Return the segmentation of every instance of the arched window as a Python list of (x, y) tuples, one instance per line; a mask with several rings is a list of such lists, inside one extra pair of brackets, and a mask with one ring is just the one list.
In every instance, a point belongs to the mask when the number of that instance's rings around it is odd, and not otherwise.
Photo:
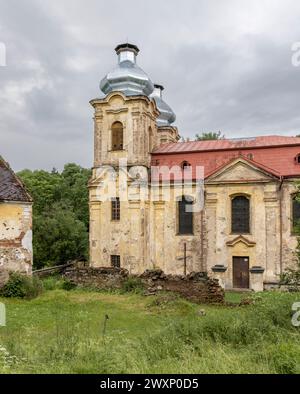
[(185, 161), (181, 164), (182, 171), (183, 170), (187, 169), (191, 167), (191, 164), (189, 162)]
[(293, 233), (297, 233), (299, 232), (300, 222), (300, 203), (298, 200), (296, 195), (295, 194), (292, 198), (292, 231)]
[(178, 202), (178, 213), (179, 217), (178, 224), (178, 233), (181, 235), (192, 235), (194, 231), (193, 228), (193, 209), (192, 211), (193, 202), (192, 198), (185, 196), (183, 196)]
[(112, 150), (114, 151), (123, 150), (123, 126), (121, 122), (115, 122), (112, 126)]
[(233, 198), (232, 199), (232, 233), (235, 234), (249, 234), (250, 232), (250, 199), (245, 196), (237, 196)]
[(295, 160), (296, 164), (300, 164), (300, 154), (298, 154), (295, 158)]

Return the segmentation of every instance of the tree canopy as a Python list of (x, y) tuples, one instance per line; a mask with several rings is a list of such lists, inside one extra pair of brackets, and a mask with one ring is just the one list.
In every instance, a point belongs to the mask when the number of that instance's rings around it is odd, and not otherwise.
[(222, 135), (221, 131), (217, 132), (205, 132), (201, 134), (196, 134), (196, 140), (198, 141), (211, 140), (215, 140), (224, 139), (225, 137), (226, 136)]
[(72, 259), (88, 259), (88, 239), (89, 219), (88, 196), (88, 182), (91, 175), (91, 171), (73, 163), (65, 164), (64, 170), (60, 173), (55, 169), (50, 172), (42, 170), (31, 171), (26, 169), (18, 173), (18, 175), (33, 198), (34, 203), (33, 208), (33, 238), (34, 268), (63, 264)]

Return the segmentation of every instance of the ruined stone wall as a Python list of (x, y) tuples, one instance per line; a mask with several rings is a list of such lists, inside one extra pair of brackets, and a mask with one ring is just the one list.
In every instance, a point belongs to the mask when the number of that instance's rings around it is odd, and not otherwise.
[[(224, 303), (224, 291), (219, 285), (217, 280), (208, 278), (205, 273), (192, 273), (186, 276), (180, 275), (166, 275), (160, 270), (147, 270), (142, 275), (130, 277), (139, 278), (144, 287), (145, 295), (154, 295), (161, 291), (169, 291), (180, 294), (183, 297), (195, 303)], [(130, 276), (127, 270), (122, 269), (104, 268), (80, 268), (67, 268), (64, 274), (64, 277), (77, 285), (84, 287), (92, 287), (104, 290), (120, 289)]]
[(7, 278), (9, 271), (16, 271), (31, 275), (32, 269), (32, 208), (31, 204), (19, 203), (0, 203), (0, 282), (4, 282)]

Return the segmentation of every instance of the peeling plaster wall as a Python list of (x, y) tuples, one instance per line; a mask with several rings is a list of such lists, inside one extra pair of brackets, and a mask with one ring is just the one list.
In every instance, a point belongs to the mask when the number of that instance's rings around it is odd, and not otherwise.
[[(281, 273), (288, 268), (294, 267), (296, 262), (295, 251), (297, 244), (297, 238), (292, 233), (292, 196), (295, 189), (292, 181), (283, 182), (282, 189), (279, 181), (263, 181), (258, 179), (256, 183), (252, 181), (248, 183), (232, 184), (206, 185), (207, 196), (206, 203), (206, 234), (208, 246), (207, 257), (207, 267), (209, 275), (220, 278), (225, 288), (233, 288), (233, 257), (249, 257), (250, 269), (258, 266), (264, 269), (264, 274), (250, 274), (250, 288), (254, 290), (263, 289), (263, 284), (278, 283)], [(251, 232), (242, 236), (250, 243), (241, 240), (230, 247), (227, 243), (236, 240), (238, 234), (231, 234), (231, 196), (236, 194), (247, 194), (250, 199), (250, 222)], [(212, 268), (216, 265), (223, 265), (228, 269), (223, 273), (214, 273)], [(280, 207), (282, 198), (282, 220)], [(282, 226), (282, 238), (280, 236)]]
[(28, 274), (31, 274), (32, 270), (32, 208), (31, 204), (7, 202), (0, 203), (0, 271), (4, 272), (17, 271)]
[[(186, 273), (207, 271), (209, 275), (219, 279), (225, 288), (233, 288), (233, 257), (248, 257), (250, 264), (250, 288), (256, 291), (263, 289), (264, 284), (278, 282), (281, 272), (295, 264), (295, 249), (298, 241), (291, 231), (291, 197), (295, 189), (292, 180), (282, 183), (279, 178), (240, 157), (208, 178), (205, 183), (206, 198), (204, 212), (194, 213), (194, 234), (189, 236), (178, 235), (178, 225), (177, 198), (188, 193), (177, 189), (176, 183), (171, 186), (169, 199), (152, 197), (146, 202), (141, 201), (134, 191), (128, 201), (121, 201), (121, 219), (118, 223), (111, 220), (111, 201), (100, 201), (105, 192), (105, 174), (101, 173), (100, 165), (118, 166), (118, 158), (128, 158), (128, 166), (143, 165), (148, 167), (151, 159), (149, 139), (149, 127), (153, 132), (153, 146), (157, 145), (163, 132), (159, 132), (155, 125), (157, 112), (153, 104), (141, 97), (127, 98), (118, 93), (111, 93), (106, 99), (91, 101), (95, 111), (95, 156), (93, 175), (90, 185), (90, 259), (92, 267), (111, 266), (111, 255), (121, 255), (121, 266), (133, 274), (140, 274), (147, 269), (159, 268), (168, 274), (179, 275), (184, 273), (184, 250), (186, 245)], [(231, 234), (231, 198), (237, 194), (245, 194), (250, 198), (251, 214), (251, 234)], [(116, 152), (111, 151), (111, 125), (116, 121), (121, 121), (124, 126), (124, 150)], [(129, 187), (137, 180), (126, 174), (125, 182)], [(164, 193), (164, 186), (159, 186), (155, 192), (158, 197)], [(215, 265), (222, 265), (226, 272), (214, 272)], [(121, 179), (117, 176), (117, 187)], [(260, 270), (252, 269), (260, 266)]]
[[(184, 244), (186, 244), (186, 253), (187, 273), (205, 271), (212, 277), (220, 279), (224, 288), (233, 288), (233, 257), (249, 257), (250, 269), (259, 265), (265, 270), (263, 274), (250, 274), (250, 287), (254, 290), (262, 289), (264, 283), (278, 282), (281, 271), (296, 264), (295, 249), (297, 245), (297, 239), (291, 232), (292, 195), (295, 190), (293, 182), (283, 183), (282, 190), (282, 261), (281, 264), (280, 209), (280, 183), (272, 180), (267, 182), (232, 184), (207, 184), (203, 225), (201, 226), (201, 212), (194, 214), (194, 235), (188, 236), (178, 235), (178, 227), (177, 198), (182, 194), (182, 190), (171, 187), (170, 201), (154, 201), (145, 203), (139, 201), (121, 202), (121, 222), (111, 222), (111, 202), (96, 202), (96, 189), (91, 189), (91, 265), (95, 267), (109, 266), (111, 254), (120, 255), (122, 267), (135, 274), (140, 274), (147, 269), (159, 268), (169, 274), (179, 275), (184, 273)], [(251, 202), (251, 233), (243, 236), (247, 242), (241, 241), (231, 245), (227, 245), (239, 236), (231, 233), (231, 195), (247, 194)], [(215, 265), (223, 265), (228, 268), (225, 273), (215, 274), (212, 269)]]
[[(146, 202), (137, 200), (131, 201), (121, 201), (121, 220), (116, 222), (111, 220), (111, 201), (102, 202), (98, 201), (100, 182), (98, 188), (94, 185), (90, 190), (90, 246), (91, 266), (96, 267), (110, 266), (110, 255), (121, 255), (121, 266), (134, 274), (141, 274), (147, 269), (159, 268), (169, 274), (178, 275), (184, 274), (185, 267), (184, 256), (184, 249), (186, 244), (186, 269), (187, 273), (203, 271), (204, 263), (201, 253), (204, 239), (201, 235), (201, 212), (195, 212), (194, 217), (194, 235), (178, 235), (178, 198), (184, 194), (182, 188), (171, 187), (169, 201), (155, 201), (153, 198)], [(162, 196), (162, 188), (158, 189), (157, 194)], [(190, 192), (195, 193), (195, 188)]]

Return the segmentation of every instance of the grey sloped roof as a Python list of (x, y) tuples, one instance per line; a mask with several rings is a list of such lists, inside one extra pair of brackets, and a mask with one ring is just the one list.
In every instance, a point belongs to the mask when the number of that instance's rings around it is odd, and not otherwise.
[(12, 170), (6, 162), (0, 157), (0, 201), (9, 201), (32, 202), (32, 198), (26, 190), (25, 187)]

